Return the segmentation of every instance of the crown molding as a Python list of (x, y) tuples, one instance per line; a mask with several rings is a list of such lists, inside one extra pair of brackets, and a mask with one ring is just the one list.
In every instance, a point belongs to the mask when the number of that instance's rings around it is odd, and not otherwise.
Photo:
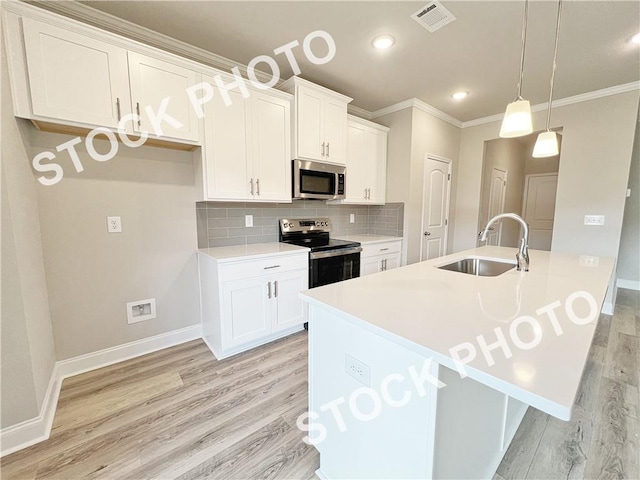
[(429, 114), (461, 129), (463, 122), (448, 114), (430, 105), (423, 101), (416, 98), (412, 98), (378, 110), (371, 113), (371, 119), (378, 118), (408, 108), (415, 108)]
[(351, 104), (349, 104), (348, 107), (348, 114), (367, 120), (373, 120), (372, 113), (364, 109)]
[[(555, 108), (597, 99), (633, 91), (640, 90), (640, 81), (637, 81), (624, 84), (593, 91), (552, 101), (552, 109)], [(466, 128), (499, 121), (503, 119), (504, 113), (493, 115), (465, 122), (462, 123), (462, 128)], [(531, 106), (531, 111), (535, 112), (547, 110), (548, 106), (548, 102)]]
[[(63, 2), (36, 0), (22, 6), (33, 5), (43, 10), (55, 13), (127, 38), (223, 71), (231, 73), (232, 68), (237, 67), (243, 76), (247, 78), (247, 66), (222, 56), (149, 29), (80, 3), (71, 1)], [(256, 77), (261, 81), (267, 83), (272, 77), (268, 74), (255, 70)], [(281, 78), (276, 87), (283, 83)], [(20, 4), (23, 2), (14, 2)]]

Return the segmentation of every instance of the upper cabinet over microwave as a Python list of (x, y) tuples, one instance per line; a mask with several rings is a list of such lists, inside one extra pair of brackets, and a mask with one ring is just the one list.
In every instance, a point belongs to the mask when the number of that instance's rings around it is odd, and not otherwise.
[[(117, 128), (121, 119), (130, 114), (138, 114), (140, 118), (131, 119), (124, 124), (126, 131), (134, 135), (146, 130), (151, 137), (195, 144), (199, 143), (199, 121), (188, 97), (187, 88), (199, 83), (199, 74), (186, 68), (143, 55), (91, 36), (26, 17), (22, 17), (24, 57), (27, 63), (21, 69), (26, 81), (21, 83), (19, 78), (13, 78), (14, 100), (16, 95), (27, 97), (17, 102), (16, 115), (29, 118), (44, 129), (51, 129), (52, 125), (59, 124), (88, 129), (95, 127)], [(166, 113), (179, 122), (181, 126), (163, 121), (157, 135), (149, 115), (158, 116), (163, 109), (162, 103), (167, 97)]]
[(283, 84), (283, 89), (295, 95), (294, 118), (293, 153), (294, 159), (300, 159), (322, 161), (342, 165), (346, 164), (347, 146), (347, 105), (353, 99), (297, 77), (292, 77)]

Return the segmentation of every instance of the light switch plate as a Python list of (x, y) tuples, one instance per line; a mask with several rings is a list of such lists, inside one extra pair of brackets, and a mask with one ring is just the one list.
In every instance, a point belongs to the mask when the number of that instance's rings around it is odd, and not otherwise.
[(254, 226), (253, 221), (253, 215), (245, 215), (245, 227), (252, 227)]
[(605, 216), (603, 215), (585, 215), (584, 220), (584, 225), (600, 226), (604, 225), (605, 220)]

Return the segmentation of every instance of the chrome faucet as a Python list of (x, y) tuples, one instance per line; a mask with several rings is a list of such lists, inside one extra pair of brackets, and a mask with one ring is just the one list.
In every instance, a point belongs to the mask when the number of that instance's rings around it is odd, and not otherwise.
[(495, 216), (489, 220), (486, 226), (482, 232), (480, 240), (485, 242), (487, 239), (487, 234), (491, 225), (497, 221), (504, 218), (509, 218), (515, 220), (521, 224), (523, 229), (523, 236), (520, 242), (519, 252), (516, 254), (517, 266), (517, 271), (529, 271), (529, 258), (528, 249), (529, 227), (522, 217), (514, 213), (504, 213)]

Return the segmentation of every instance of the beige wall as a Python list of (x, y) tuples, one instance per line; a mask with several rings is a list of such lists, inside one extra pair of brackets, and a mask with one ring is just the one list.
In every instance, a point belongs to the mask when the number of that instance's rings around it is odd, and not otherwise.
[[(422, 212), (424, 163), (427, 153), (452, 160), (454, 175), (457, 167), (458, 148), (460, 136), (460, 129), (429, 114), (420, 109), (411, 107), (374, 120), (391, 128), (389, 132), (387, 174), (387, 202), (405, 202), (404, 217), (404, 257), (408, 263), (418, 262), (420, 258), (420, 250), (422, 239)], [(455, 180), (452, 186), (452, 205), (455, 198)], [(450, 227), (449, 248), (453, 245), (452, 229)], [(450, 216), (450, 225), (453, 225), (453, 207)]]
[(41, 408), (55, 362), (55, 352), (43, 260), (36, 187), (17, 120), (13, 116), (6, 61), (2, 54), (1, 78), (2, 94), (0, 107), (2, 124), (1, 175), (1, 266), (1, 362), (0, 371), (2, 395), (0, 425), (3, 428), (37, 416)]
[[(38, 187), (44, 256), (58, 359), (64, 359), (182, 328), (199, 322), (199, 293), (196, 257), (195, 183), (191, 153), (148, 147), (132, 149), (120, 145), (119, 155), (107, 162), (96, 162), (87, 155), (83, 145), (77, 147), (85, 170), (79, 174), (74, 171), (69, 160), (61, 160), (66, 175), (57, 185)], [(128, 325), (126, 313), (126, 302), (156, 297), (157, 319)], [(69, 136), (40, 132), (30, 128), (29, 142), (31, 156), (67, 141)], [(121, 216), (123, 233), (107, 234), (106, 216)]]
[(626, 198), (621, 237), (619, 258), (617, 270), (617, 274), (618, 278), (631, 282), (635, 282), (636, 288), (640, 290), (640, 112), (636, 125), (634, 145), (629, 177), (628, 186), (631, 190), (631, 197)]

